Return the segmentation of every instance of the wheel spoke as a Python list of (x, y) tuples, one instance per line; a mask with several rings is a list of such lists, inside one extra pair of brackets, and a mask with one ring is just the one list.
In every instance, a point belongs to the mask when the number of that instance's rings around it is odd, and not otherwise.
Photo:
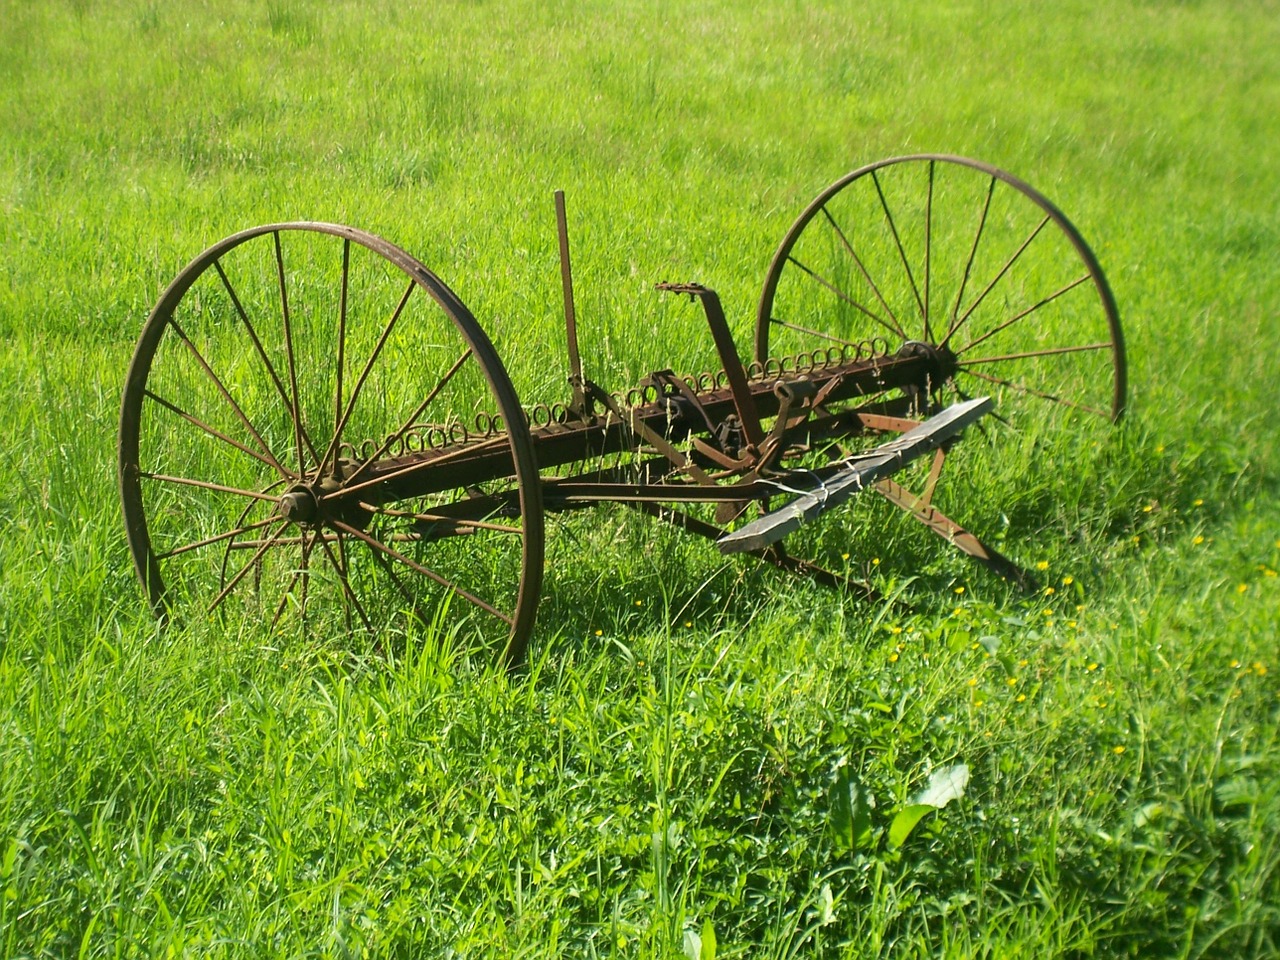
[[(873, 279), (863, 261), (856, 252), (853, 245), (825, 205), (822, 208), (823, 216), (838, 238), (871, 288), (877, 300), (889, 316), (891, 323), (885, 321), (867, 309), (855, 304), (864, 313), (895, 333), (904, 340), (908, 339), (904, 329)], [(794, 257), (787, 257), (795, 262)]]
[(253, 555), (240, 569), (223, 588), (210, 604), (206, 612), (212, 614), (230, 594), (251, 568), (257, 563), (270, 547), (274, 545), (288, 525), (288, 521), (280, 520), (281, 524), (274, 535), (263, 541)]
[(148, 390), (144, 390), (144, 396), (195, 426), (202, 431), (232, 446), (274, 470), (278, 468), (278, 464), (202, 421), (171, 402)]
[(403, 583), (390, 561), (380, 552), (371, 550), (371, 555), (380, 567), (393, 583), (402, 596), (415, 617), (421, 618), (417, 600)]
[(1090, 280), (1092, 275), (1086, 273), (1008, 320), (1000, 324), (955, 352), (961, 355), (1024, 318), (1078, 286)]
[(400, 562), (416, 572), (427, 577), (488, 613), (498, 618), (510, 626), (514, 626), (514, 619), (480, 598), (453, 583), (438, 573), (420, 564), (369, 535), (339, 520), (334, 519), (333, 523), (335, 527), (364, 542), (372, 549)]
[(786, 321), (781, 320), (775, 317), (769, 317), (771, 323), (809, 335), (828, 340), (841, 345), (855, 348), (859, 345), (854, 342), (796, 324)]
[(793, 256), (788, 255), (788, 260), (801, 270), (839, 298), (878, 323), (891, 333), (906, 339), (905, 334), (854, 299), (818, 273)]
[(438, 514), (403, 511), (361, 503), (362, 508), (385, 516), (409, 519), (425, 523), (442, 523), (472, 530), (486, 530), (523, 536), (524, 532), (523, 527), (493, 523), (488, 521), (467, 519)]
[(977, 365), (1019, 360), (1040, 357), (1081, 352), (1112, 349), (1113, 345), (1110, 341), (1084, 345), (1045, 349), (1032, 351), (966, 360), (958, 363), (958, 367), (965, 368)]
[(279, 503), (280, 497), (268, 494), (190, 478), (160, 474), (144, 471), (138, 471), (138, 477), (165, 483), (188, 486), (236, 495), (274, 503)]
[(338, 576), (342, 590), (350, 606), (355, 608), (367, 631), (374, 632), (373, 626), (362, 605), (350, 585), (345, 558), (345, 551), (342, 545), (343, 541), (340, 536), (338, 539), (340, 555), (335, 557), (333, 550), (323, 538), (320, 542), (323, 550)]
[(292, 572), (290, 579), (283, 591), (272, 618), (270, 629), (274, 630), (288, 605), (288, 598), (301, 580), (302, 601), (300, 601), (300, 614), (305, 622), (305, 614), (301, 613), (305, 605), (305, 601), (310, 551), (314, 548), (315, 537), (309, 538), (304, 534), (295, 540), (285, 540), (279, 541), (278, 545), (297, 544), (301, 546), (301, 557), (299, 567)]
[(991, 175), (989, 182), (982, 210), (980, 214), (974, 238), (962, 276), (961, 282), (951, 312), (952, 321), (942, 342), (943, 345), (947, 344), (954, 333), (958, 324), (955, 318), (959, 310), (970, 275), (973, 264), (985, 226), (997, 178)]
[(237, 417), (256, 442), (268, 461), (282, 476), (292, 479), (293, 475), (283, 467), (242, 409), (230, 394), (226, 387), (174, 317), (169, 316), (168, 323), (205, 373), (213, 382), (218, 392), (230, 406)]
[(910, 267), (894, 220), (889, 208), (876, 172), (872, 170), (871, 177), (874, 185), (883, 211), (890, 228), (901, 262), (906, 273), (923, 321), (927, 324), (927, 313), (912, 271)]
[(926, 203), (926, 209), (924, 291), (924, 321), (925, 333), (924, 338), (926, 342), (933, 342), (931, 327), (930, 306), (932, 219), (932, 205), (934, 185), (935, 161), (930, 160), (928, 164), (928, 191)]
[[(345, 360), (346, 330), (349, 286), (350, 240), (343, 238), (342, 271), (338, 326), (338, 348), (336, 366), (336, 379), (334, 405), (334, 425), (339, 424), (342, 414), (342, 391)], [(318, 475), (322, 474), (329, 457), (337, 448), (336, 442), (327, 449), (324, 458), (319, 458)]]
[(218, 543), (277, 522), (280, 518), (276, 516), (272, 516), (266, 519), (244, 526), (240, 526), (217, 535), (197, 541), (160, 553), (156, 554), (156, 559), (161, 560), (176, 556)]
[[(222, 266), (220, 260), (215, 260), (213, 265), (222, 282), (235, 309), (246, 329), (254, 346), (255, 351), (262, 362), (285, 408), (293, 412), (293, 405), (282, 382), (241, 302)], [(303, 438), (314, 457), (319, 457), (310, 438), (304, 429)]]
[(344, 430), (354, 410), (360, 393), (380, 354), (404, 310), (416, 286), (415, 281), (410, 280), (392, 315), (381, 334), (364, 366), (348, 400), (342, 416), (335, 427), (334, 434), (322, 462), (327, 462), (333, 457), (340, 444)]
[(276, 607), (270, 625), (269, 630), (274, 630), (287, 607), (289, 597), (298, 581), (300, 574), (300, 570), (295, 570), (292, 574), (289, 581), (281, 595), (280, 599)]
[(1050, 216), (1046, 214), (1042, 220), (1008, 260), (961, 317), (954, 324), (949, 334), (946, 343), (950, 339), (981, 304), (989, 293), (999, 282), (1050, 220)]
[(365, 469), (368, 465), (383, 456), (398, 440), (402, 439), (408, 430), (458, 371), (469, 357), (473, 355), (472, 349), (468, 347), (432, 389), (421, 403), (396, 431), (391, 434), (374, 454), (363, 461), (352, 475), (346, 479), (348, 483), (353, 482)]
[(294, 350), (281, 243), (278, 230), (273, 234), (286, 352), (292, 402), (291, 411), (298, 461), (298, 477), (305, 476), (307, 472), (302, 447), (302, 429), (295, 355)]
[(1050, 393), (1000, 378), (995, 377), (978, 370), (965, 369), (964, 373), (978, 378), (1013, 390), (1028, 395), (1033, 396), (1086, 412), (1109, 418), (1109, 413), (1095, 407), (1065, 399)]

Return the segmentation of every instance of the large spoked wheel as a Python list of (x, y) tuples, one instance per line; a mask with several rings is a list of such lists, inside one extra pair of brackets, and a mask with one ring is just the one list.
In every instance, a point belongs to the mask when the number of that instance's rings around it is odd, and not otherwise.
[(1114, 298), (1094, 254), (1065, 215), (1038, 191), (1008, 173), (978, 161), (953, 156), (925, 154), (888, 159), (857, 169), (826, 188), (795, 221), (772, 259), (759, 306), (754, 336), (757, 361), (835, 348), (848, 351), (876, 343), (889, 352), (924, 349), (936, 359), (936, 378), (928, 386), (936, 402), (947, 388), (961, 395), (996, 396), (998, 413), (1012, 421), (1026, 415), (1086, 414), (1117, 421), (1123, 412), (1126, 392), (1125, 351)]
[(534, 621), (543, 572), (544, 526), (538, 473), (524, 414), (502, 363), (469, 310), (443, 282), (403, 250), (366, 232), (318, 222), (263, 226), (231, 236), (202, 253), (167, 288), (145, 324), (129, 370), (119, 427), (119, 475), (128, 541), (145, 593), (158, 613), (185, 611), (257, 618), (276, 631), (291, 623), (319, 633), (365, 630), (381, 638), (403, 628), (415, 616), (484, 642), (509, 664), (521, 659)]

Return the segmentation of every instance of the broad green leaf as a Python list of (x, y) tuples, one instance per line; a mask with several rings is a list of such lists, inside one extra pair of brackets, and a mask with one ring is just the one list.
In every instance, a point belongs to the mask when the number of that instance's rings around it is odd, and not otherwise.
[(895, 848), (902, 845), (922, 818), (929, 813), (935, 810), (935, 806), (928, 804), (911, 804), (901, 809), (894, 818), (889, 828), (888, 841), (891, 848)]
[(963, 796), (970, 778), (969, 768), (963, 762), (949, 767), (939, 769), (934, 772), (926, 786), (916, 798), (914, 803), (932, 806), (941, 809), (954, 799), (958, 799)]
[(871, 828), (870, 809), (865, 790), (848, 767), (841, 767), (829, 795), (829, 824), (835, 835), (838, 847), (843, 850), (853, 851), (869, 844), (871, 840)]
[(713, 926), (709, 918), (704, 921), (701, 931), (701, 943), (700, 960), (715, 960), (717, 949), (717, 943)]

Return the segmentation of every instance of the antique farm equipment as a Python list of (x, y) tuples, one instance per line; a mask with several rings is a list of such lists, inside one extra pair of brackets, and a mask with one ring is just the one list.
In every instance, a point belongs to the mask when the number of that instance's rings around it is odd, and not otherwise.
[[(891, 158), (856, 170), (824, 189), (787, 232), (768, 269), (755, 323), (754, 360), (741, 362), (716, 292), (696, 284), (659, 284), (659, 289), (698, 301), (710, 327), (721, 369), (689, 378), (659, 369), (623, 395), (609, 392), (586, 377), (578, 344), (563, 197), (557, 197), (571, 396), (562, 403), (524, 408), (492, 343), (471, 312), (443, 281), (405, 251), (362, 230), (322, 223), (275, 224), (237, 233), (203, 252), (168, 286), (145, 324), (128, 373), (120, 426), (119, 473), (128, 542), (146, 594), (158, 614), (181, 606), (210, 614), (235, 608), (274, 624), (287, 617), (323, 628), (383, 631), (411, 614), (488, 635), (498, 657), (512, 665), (524, 655), (543, 583), (545, 517), (605, 502), (625, 504), (718, 544), (835, 586), (846, 578), (783, 549), (783, 537), (868, 488), (1005, 577), (1026, 581), (1019, 568), (938, 510), (931, 500), (947, 452), (964, 428), (990, 412), (1007, 423), (1035, 404), (1066, 415), (1119, 419), (1126, 390), (1124, 347), (1114, 299), (1095, 257), (1066, 216), (1029, 185), (989, 165), (948, 155)], [(921, 492), (909, 492), (893, 478), (908, 462), (932, 454)]]

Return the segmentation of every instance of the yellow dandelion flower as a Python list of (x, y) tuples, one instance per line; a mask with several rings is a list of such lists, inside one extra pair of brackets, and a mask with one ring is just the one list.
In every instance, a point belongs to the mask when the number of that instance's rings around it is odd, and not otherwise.
[(1036, 569), (1040, 571), (1045, 571), (1049, 569), (1049, 564), (1047, 560), (1042, 560), (1036, 563)]
[(1053, 616), (1053, 610), (1046, 608), (1043, 612), (1043, 616), (1049, 617)]
[(1204, 500), (1200, 498), (1196, 498), (1193, 502), (1193, 506), (1198, 507), (1202, 506), (1204, 504)]
[(595, 636), (599, 637), (603, 635), (603, 630), (598, 628), (595, 632)]
[(1066, 624), (1068, 628), (1075, 629), (1078, 625), (1077, 621), (1073, 620), (1067, 620)]
[(972, 688), (977, 686), (979, 681), (975, 676), (974, 678), (970, 678), (967, 682), (967, 685)]
[(1235, 669), (1239, 668), (1242, 662), (1237, 659), (1233, 659), (1229, 664), (1230, 668)]
[(1273, 578), (1277, 577), (1277, 571), (1273, 569), (1269, 568), (1265, 568), (1263, 571), (1265, 577)]
[(1043, 591), (1044, 595), (1049, 596), (1053, 595), (1056, 591), (1054, 587), (1050, 586), (1046, 586)]
[(876, 557), (877, 558), (873, 558), (871, 562), (873, 566), (878, 566), (880, 563), (880, 558)]
[(1200, 545), (1204, 543), (1205, 539), (1203, 535), (1195, 535), (1192, 540), (1193, 545)]
[(970, 646), (970, 650), (976, 650), (979, 648), (980, 644), (977, 642), (973, 642)]
[(636, 600), (635, 603), (636, 606), (641, 606), (643, 605), (643, 601), (641, 600)]
[(896, 663), (899, 659), (899, 653), (895, 652), (889, 655), (888, 659), (890, 663)]
[(1091, 672), (1096, 671), (1099, 666), (1097, 662), (1092, 662), (1087, 665), (1086, 669)]
[(1155, 452), (1158, 454), (1162, 454), (1165, 450), (1165, 446), (1163, 444), (1156, 446)]
[(1143, 507), (1143, 513), (1151, 513), (1153, 509), (1153, 505), (1149, 504)]
[(1024, 658), (1018, 661), (1018, 666), (1025, 667), (1029, 664), (1029, 660)]
[(841, 559), (846, 561), (850, 558), (850, 554), (846, 553), (842, 553), (841, 555)]
[(1011, 686), (1016, 686), (1018, 682), (1018, 677), (1009, 677), (1006, 681), (1007, 685)]
[(957, 586), (953, 591), (958, 595), (962, 594), (966, 591), (964, 586)]
[(1065, 586), (1069, 586), (1074, 583), (1074, 579), (1071, 575), (1063, 576), (1062, 583)]
[(1126, 752), (1126, 747), (1123, 745), (1117, 745), (1112, 748), (1112, 752), (1117, 756), (1121, 755)]
[(985, 701), (981, 700), (975, 700), (973, 704), (975, 708), (979, 708), (984, 705)]
[(1256, 662), (1252, 665), (1252, 669), (1255, 674), (1262, 676), (1268, 672), (1266, 666), (1261, 662)]
[(1242, 594), (1246, 592), (1248, 588), (1248, 585), (1242, 583), (1237, 586), (1236, 590), (1238, 594)]
[(891, 634), (897, 635), (902, 633), (902, 628), (899, 626), (891, 626), (890, 629)]
[(1021, 703), (1026, 700), (1026, 694), (1020, 694), (1015, 698), (1015, 702)]

